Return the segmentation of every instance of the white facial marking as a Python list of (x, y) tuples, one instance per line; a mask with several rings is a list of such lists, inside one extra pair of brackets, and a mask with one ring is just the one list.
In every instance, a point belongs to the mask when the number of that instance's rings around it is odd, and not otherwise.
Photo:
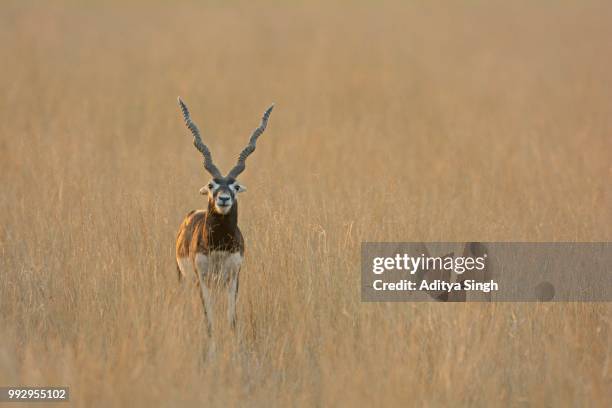
[(216, 196), (215, 201), (215, 207), (217, 212), (224, 215), (228, 213), (231, 209), (233, 205), (233, 201), (231, 194), (225, 192), (221, 192)]
[(239, 193), (244, 192), (246, 191), (246, 187), (236, 182), (229, 186), (235, 193)]

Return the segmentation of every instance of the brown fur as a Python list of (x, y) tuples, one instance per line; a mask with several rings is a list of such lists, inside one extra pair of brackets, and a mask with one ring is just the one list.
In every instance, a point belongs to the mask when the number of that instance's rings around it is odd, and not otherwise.
[(242, 234), (237, 225), (238, 211), (237, 209), (238, 203), (234, 203), (230, 212), (224, 216), (214, 212), (213, 203), (209, 201), (207, 210), (193, 210), (187, 214), (180, 226), (177, 234), (176, 247), (176, 258), (183, 258), (188, 257), (193, 260), (197, 252), (207, 255), (212, 251), (223, 251), (244, 253), (244, 242)]

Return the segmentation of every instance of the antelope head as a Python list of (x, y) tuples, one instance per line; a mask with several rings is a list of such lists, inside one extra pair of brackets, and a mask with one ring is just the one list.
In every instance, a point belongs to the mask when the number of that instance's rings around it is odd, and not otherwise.
[(200, 189), (200, 194), (207, 195), (209, 203), (209, 208), (213, 208), (215, 212), (221, 215), (228, 214), (237, 201), (237, 194), (246, 191), (246, 187), (238, 182), (237, 178), (245, 169), (245, 164), (247, 157), (255, 151), (257, 140), (266, 128), (269, 118), (274, 106), (272, 104), (264, 113), (260, 125), (254, 130), (247, 145), (238, 156), (237, 164), (232, 168), (226, 176), (223, 176), (214, 163), (209, 149), (202, 141), (198, 127), (191, 119), (189, 111), (186, 105), (179, 96), (178, 102), (182, 112), (186, 126), (192, 132), (194, 139), (194, 145), (204, 158), (203, 164), (205, 169), (212, 177), (208, 184)]

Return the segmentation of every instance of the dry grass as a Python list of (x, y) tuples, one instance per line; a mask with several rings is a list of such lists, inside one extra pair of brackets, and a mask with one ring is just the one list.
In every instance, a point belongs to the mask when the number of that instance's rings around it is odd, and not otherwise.
[[(467, 5), (347, 3), (338, 5), (187, 3), (169, 6), (165, 2), (120, 4), (3, 1), (0, 12), (0, 384), (68, 384), (78, 406), (276, 405), (340, 405), (609, 406), (612, 386), (609, 304), (361, 304), (359, 293), (359, 248), (361, 240), (432, 240), (605, 241), (611, 239), (610, 138), (612, 131), (612, 6), (603, 2), (471, 2)], [(185, 213), (204, 204), (197, 191), (207, 180), (175, 103), (178, 93), (187, 100), (221, 168), (227, 170), (270, 101), (278, 105), (242, 180), (250, 191), (241, 197), (240, 222), (248, 245), (242, 273), (238, 335), (219, 332), (217, 357), (205, 358), (209, 340), (202, 326), (197, 294), (177, 288), (173, 252), (175, 231)]]

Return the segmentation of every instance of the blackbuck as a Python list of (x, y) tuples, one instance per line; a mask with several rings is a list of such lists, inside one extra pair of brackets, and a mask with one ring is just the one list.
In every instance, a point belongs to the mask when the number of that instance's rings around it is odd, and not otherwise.
[(247, 157), (255, 151), (257, 139), (265, 130), (274, 105), (270, 106), (263, 115), (260, 125), (253, 132), (247, 145), (240, 154), (236, 165), (224, 177), (213, 162), (209, 148), (203, 142), (197, 125), (192, 121), (188, 108), (179, 97), (178, 101), (186, 125), (193, 135), (194, 145), (202, 155), (204, 168), (212, 177), (208, 184), (200, 189), (200, 193), (207, 196), (208, 201), (207, 208), (202, 210), (194, 210), (187, 214), (178, 231), (176, 243), (176, 257), (179, 279), (193, 279), (194, 274), (199, 284), (200, 294), (209, 333), (213, 330), (213, 300), (223, 289), (227, 289), (227, 312), (229, 322), (233, 329), (236, 324), (236, 305), (239, 282), (239, 274), (245, 249), (243, 236), (238, 226), (238, 213), (237, 194), (247, 190), (236, 178), (244, 171)]

